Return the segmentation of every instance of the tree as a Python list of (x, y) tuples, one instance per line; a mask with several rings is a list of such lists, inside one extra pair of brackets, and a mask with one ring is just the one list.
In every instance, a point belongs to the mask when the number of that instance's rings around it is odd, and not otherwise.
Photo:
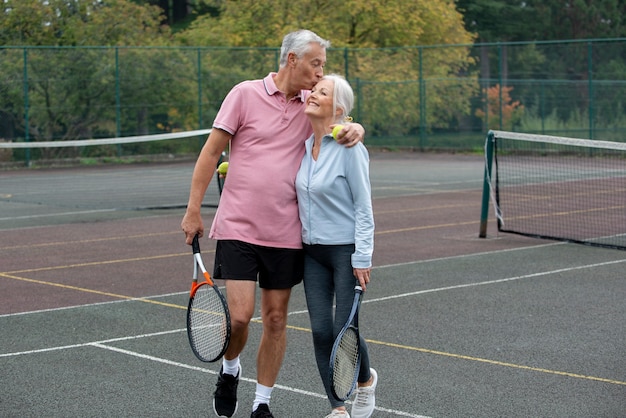
[(463, 15), (466, 29), (478, 34), (478, 39), (483, 42), (566, 40), (600, 38), (617, 38), (626, 36), (626, 0), (620, 0), (511, 0), (455, 0), (458, 9)]
[(138, 5), (125, 0), (4, 0), (0, 10), (0, 40), (3, 45), (71, 46), (78, 45), (148, 45), (161, 44), (169, 35), (168, 27), (162, 25), (161, 9), (154, 6)]
[[(470, 83), (452, 86), (444, 80), (465, 71), (472, 62), (468, 52), (474, 36), (464, 29), (462, 18), (451, 2), (444, 0), (409, 2), (402, 0), (391, 0), (384, 2), (376, 0), (275, 0), (240, 0), (236, 1), (224, 1), (219, 16), (199, 16), (189, 28), (176, 34), (177, 41), (190, 46), (203, 45), (237, 47), (267, 47), (276, 50), (285, 34), (296, 29), (309, 28), (333, 42), (329, 51), (327, 72), (346, 73), (345, 48), (350, 48), (347, 75), (353, 85), (358, 79), (365, 86), (368, 81), (379, 83), (407, 83), (399, 96), (380, 85), (369, 84), (367, 95), (360, 108), (370, 119), (368, 129), (371, 133), (389, 134), (389, 117), (396, 119), (397, 134), (415, 131), (420, 124), (420, 98), (429, 100), (429, 125), (442, 125), (458, 114), (469, 113), (469, 98), (478, 88)], [(227, 71), (238, 72), (244, 78), (258, 78), (263, 72), (258, 68), (251, 68), (248, 62), (243, 63), (239, 72), (237, 63), (230, 61)], [(462, 46), (445, 49), (419, 50), (425, 45), (454, 44)], [(425, 79), (433, 80), (428, 86), (428, 96), (420, 95), (420, 88), (425, 88)], [(243, 66), (253, 70), (246, 73)], [(212, 71), (222, 71), (217, 66)], [(278, 62), (274, 59), (274, 70)]]
[(528, 40), (529, 29), (536, 23), (536, 12), (528, 1), (510, 0), (455, 0), (456, 7), (463, 16), (466, 30), (471, 31), (477, 34), (479, 42), (498, 42)]
[[(159, 103), (194, 103), (193, 92), (183, 74), (194, 73), (189, 58), (177, 50), (167, 55), (157, 50), (144, 49), (144, 53), (132, 52), (122, 47), (135, 46), (167, 45), (170, 41), (168, 27), (162, 25), (161, 10), (157, 7), (134, 4), (125, 0), (5, 0), (0, 15), (0, 35), (5, 45), (50, 46), (55, 48), (22, 49), (6, 47), (0, 50), (3, 58), (3, 76), (0, 80), (0, 111), (3, 117), (12, 121), (12, 126), (2, 128), (14, 134), (26, 131), (23, 115), (25, 111), (24, 86), (27, 85), (30, 104), (28, 108), (29, 136), (30, 140), (52, 140), (77, 139), (122, 134), (127, 130), (133, 133), (154, 131), (157, 124), (170, 125), (168, 114), (177, 114), (173, 109), (154, 107)], [(127, 109), (120, 113), (117, 99)], [(103, 46), (114, 46), (123, 48), (103, 48)], [(191, 67), (181, 71), (180, 66)]]
[[(543, 41), (601, 38), (617, 38), (626, 36), (626, 0), (503, 0), (455, 0), (457, 7), (463, 14), (466, 28), (476, 32), (481, 43), (476, 52), (476, 58), (480, 65), (480, 75), (483, 90), (490, 87), (496, 78), (504, 85), (520, 82), (513, 93), (517, 101), (523, 98), (527, 110), (542, 108), (541, 114), (555, 115), (563, 120), (585, 111), (591, 100), (602, 101), (613, 92), (606, 92), (594, 98), (589, 94), (588, 79), (605, 78), (610, 69), (613, 74), (611, 80), (621, 80), (625, 76), (614, 71), (626, 60), (623, 43), (599, 42), (594, 43), (592, 52), (588, 43), (548, 43)], [(535, 44), (519, 45), (509, 45), (501, 43), (507, 41), (542, 41)], [(596, 111), (595, 119), (605, 118), (614, 112)], [(613, 102), (615, 108), (624, 108), (621, 99)], [(569, 82), (543, 83), (550, 79)]]
[(484, 105), (487, 111), (480, 109), (476, 109), (476, 117), (482, 118), (488, 117), (488, 129), (499, 129), (511, 131), (514, 127), (521, 119), (523, 113), (524, 107), (519, 101), (512, 101), (510, 93), (514, 88), (496, 85), (487, 89), (483, 92), (485, 96)]
[(568, 39), (614, 38), (626, 36), (626, 0), (569, 0), (565, 1), (559, 0), (528, 0), (529, 5), (535, 10), (535, 24), (531, 26), (532, 32), (528, 33), (532, 39), (557, 40)]

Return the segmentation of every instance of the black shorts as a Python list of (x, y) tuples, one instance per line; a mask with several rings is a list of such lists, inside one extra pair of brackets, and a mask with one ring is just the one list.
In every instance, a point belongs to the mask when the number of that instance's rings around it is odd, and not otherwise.
[(213, 278), (218, 279), (224, 279), (258, 281), (261, 288), (270, 289), (288, 289), (300, 283), (303, 279), (304, 263), (304, 252), (300, 249), (291, 249), (268, 247), (256, 245), (234, 240), (217, 240)]

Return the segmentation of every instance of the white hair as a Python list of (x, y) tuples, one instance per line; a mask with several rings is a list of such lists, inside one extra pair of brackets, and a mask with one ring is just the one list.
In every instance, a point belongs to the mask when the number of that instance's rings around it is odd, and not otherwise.
[[(353, 108), (354, 104), (354, 95), (353, 90), (347, 80), (343, 76), (336, 74), (330, 74), (323, 76), (322, 80), (328, 80), (333, 81), (334, 86), (333, 89), (333, 115), (335, 115), (335, 122), (340, 123), (351, 119), (349, 115)], [(336, 115), (336, 110), (341, 108), (342, 112), (340, 115)]]
[(323, 39), (315, 33), (309, 30), (297, 30), (299, 31), (292, 32), (286, 35), (283, 39), (280, 56), (280, 68), (285, 67), (287, 64), (288, 53), (294, 52), (298, 58), (302, 58), (310, 49), (310, 43), (317, 43), (324, 49), (330, 47), (330, 41)]

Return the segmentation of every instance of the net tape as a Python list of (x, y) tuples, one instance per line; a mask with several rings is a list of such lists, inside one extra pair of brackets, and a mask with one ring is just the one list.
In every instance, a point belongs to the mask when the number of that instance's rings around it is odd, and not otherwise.
[(626, 151), (626, 143), (585, 139), (571, 138), (556, 136), (510, 132), (493, 130), (490, 131), (495, 139), (519, 140), (543, 143), (549, 143), (553, 144), (604, 149)]
[(199, 130), (159, 134), (138, 136), (119, 137), (99, 139), (72, 140), (62, 141), (44, 141), (22, 142), (0, 142), (0, 149), (5, 148), (20, 149), (33, 148), (47, 148), (70, 147), (85, 146), (108, 145), (113, 145), (140, 142), (144, 142), (177, 139), (204, 135), (208, 135), (212, 129), (203, 129)]

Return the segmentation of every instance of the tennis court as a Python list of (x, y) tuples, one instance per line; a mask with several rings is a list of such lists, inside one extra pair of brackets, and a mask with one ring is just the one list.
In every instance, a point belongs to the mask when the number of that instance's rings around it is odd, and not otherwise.
[[(373, 281), (365, 296), (359, 322), (379, 378), (375, 417), (626, 417), (626, 251), (542, 240), (498, 232), (491, 215), (486, 239), (479, 238), (484, 156), (388, 152), (371, 152), (376, 231)], [(7, 171), (0, 173), (0, 417), (88, 417), (121, 416), (180, 417), (213, 416), (210, 402), (220, 363), (200, 363), (189, 349), (185, 327), (185, 313), (192, 272), (192, 255), (179, 228), (194, 162), (164, 164)], [(324, 417), (329, 410), (316, 369), (302, 285), (297, 287), (291, 298), (287, 353), (270, 405), (276, 417)], [(240, 405), (236, 417), (249, 417), (255, 386), (255, 356), (261, 325), (257, 317), (251, 325), (249, 343), (242, 356), (243, 377), (239, 387)], [(210, 224), (219, 197), (213, 183), (204, 208), (205, 227)], [(204, 237), (201, 246), (208, 269), (212, 269), (214, 242)]]

